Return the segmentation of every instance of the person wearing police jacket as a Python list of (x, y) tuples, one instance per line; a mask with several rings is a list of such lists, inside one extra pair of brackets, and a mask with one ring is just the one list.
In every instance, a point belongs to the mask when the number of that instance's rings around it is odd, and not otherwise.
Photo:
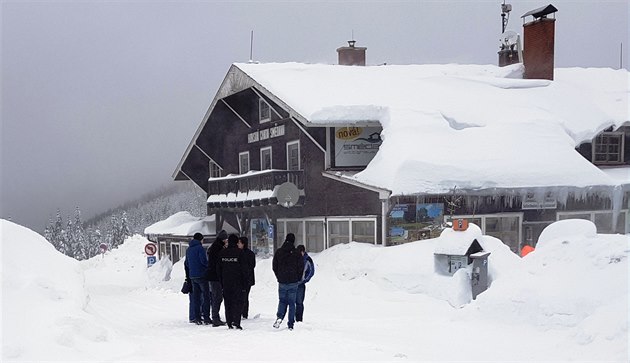
[(247, 284), (246, 281), (247, 268), (242, 250), (237, 247), (238, 237), (234, 234), (230, 234), (228, 238), (228, 246), (219, 253), (219, 262), (217, 266), (217, 274), (223, 286), (223, 296), (225, 304), (225, 308), (226, 322), (229, 329), (237, 329), (242, 330), (241, 323), (241, 315), (243, 308), (243, 304), (244, 292)]
[(223, 288), (217, 273), (217, 267), (219, 263), (219, 256), (226, 244), (229, 236), (225, 230), (221, 230), (212, 245), (207, 250), (208, 267), (206, 271), (206, 278), (209, 282), (212, 298), (211, 314), (212, 320), (212, 326), (216, 327), (224, 325), (226, 323), (220, 320), (220, 308), (223, 301)]

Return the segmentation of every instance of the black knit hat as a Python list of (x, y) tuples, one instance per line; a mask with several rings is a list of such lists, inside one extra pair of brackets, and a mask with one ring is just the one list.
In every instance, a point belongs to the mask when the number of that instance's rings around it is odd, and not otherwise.
[(228, 235), (226, 231), (225, 230), (221, 230), (217, 236), (217, 239), (221, 241), (228, 239)]
[(204, 237), (201, 233), (195, 233), (193, 237), (195, 240), (202, 241)]
[(290, 243), (293, 244), (295, 243), (295, 235), (292, 233), (288, 233), (290, 234), (287, 234), (285, 241)]

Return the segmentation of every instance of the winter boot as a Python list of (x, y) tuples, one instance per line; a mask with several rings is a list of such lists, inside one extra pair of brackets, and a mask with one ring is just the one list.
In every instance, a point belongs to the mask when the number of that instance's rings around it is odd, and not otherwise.
[(282, 322), (282, 319), (278, 318), (273, 325), (274, 328), (279, 328)]

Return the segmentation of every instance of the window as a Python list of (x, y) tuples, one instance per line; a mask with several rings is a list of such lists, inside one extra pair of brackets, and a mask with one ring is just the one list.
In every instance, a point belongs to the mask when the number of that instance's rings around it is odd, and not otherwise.
[(269, 105), (263, 98), (259, 99), (259, 122), (267, 122), (271, 120), (271, 110)]
[(175, 263), (179, 261), (180, 257), (179, 252), (179, 245), (174, 243), (172, 243), (171, 246), (171, 262)]
[(221, 169), (215, 162), (211, 161), (210, 160), (209, 167), (209, 173), (211, 178), (214, 178), (221, 177)]
[(351, 242), (350, 241), (349, 220), (342, 221), (328, 221), (329, 233), (329, 246), (331, 247), (338, 244)]
[(265, 170), (272, 169), (272, 147), (265, 147), (260, 149), (260, 163), (261, 167), (260, 168), (261, 170)]
[(358, 242), (362, 242), (374, 244), (376, 240), (376, 234), (375, 221), (352, 221), (352, 241)]
[(317, 221), (306, 221), (306, 241), (305, 246), (308, 252), (320, 252), (324, 250), (324, 223), (322, 219)]
[(603, 132), (594, 139), (593, 146), (593, 163), (600, 164), (616, 164), (623, 163), (624, 136), (624, 132)]
[(250, 152), (242, 152), (240, 153), (239, 154), (239, 170), (240, 174), (244, 174), (246, 173), (250, 170), (249, 153)]
[(300, 159), (300, 145), (299, 140), (298, 140), (287, 143), (287, 170), (301, 170)]
[(597, 232), (607, 234), (616, 233), (623, 234), (627, 233), (626, 228), (627, 211), (623, 210), (617, 215), (615, 228), (613, 228), (613, 215), (612, 211), (591, 211), (569, 212), (557, 212), (557, 220), (574, 219), (582, 219), (592, 221), (596, 226)]
[[(303, 223), (300, 219), (295, 221), (287, 221), (286, 224), (286, 234), (290, 233), (294, 234), (296, 238), (295, 242), (295, 246), (302, 244), (303, 244)], [(286, 238), (285, 234), (282, 238)]]

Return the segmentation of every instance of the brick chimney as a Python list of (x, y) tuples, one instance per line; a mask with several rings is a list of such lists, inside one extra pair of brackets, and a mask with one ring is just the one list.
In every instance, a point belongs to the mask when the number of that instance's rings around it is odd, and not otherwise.
[(522, 17), (532, 16), (533, 20), (523, 24), (524, 32), (524, 42), (523, 61), (525, 69), (524, 78), (529, 79), (544, 79), (553, 80), (554, 76), (554, 55), (555, 33), (555, 18), (548, 18), (548, 15), (553, 14), (558, 11), (553, 5), (549, 5), (536, 9), (526, 13)]
[(337, 48), (338, 56), (338, 65), (352, 65), (365, 66), (366, 62), (366, 47), (355, 47), (356, 41), (350, 40), (347, 47), (343, 47)]

